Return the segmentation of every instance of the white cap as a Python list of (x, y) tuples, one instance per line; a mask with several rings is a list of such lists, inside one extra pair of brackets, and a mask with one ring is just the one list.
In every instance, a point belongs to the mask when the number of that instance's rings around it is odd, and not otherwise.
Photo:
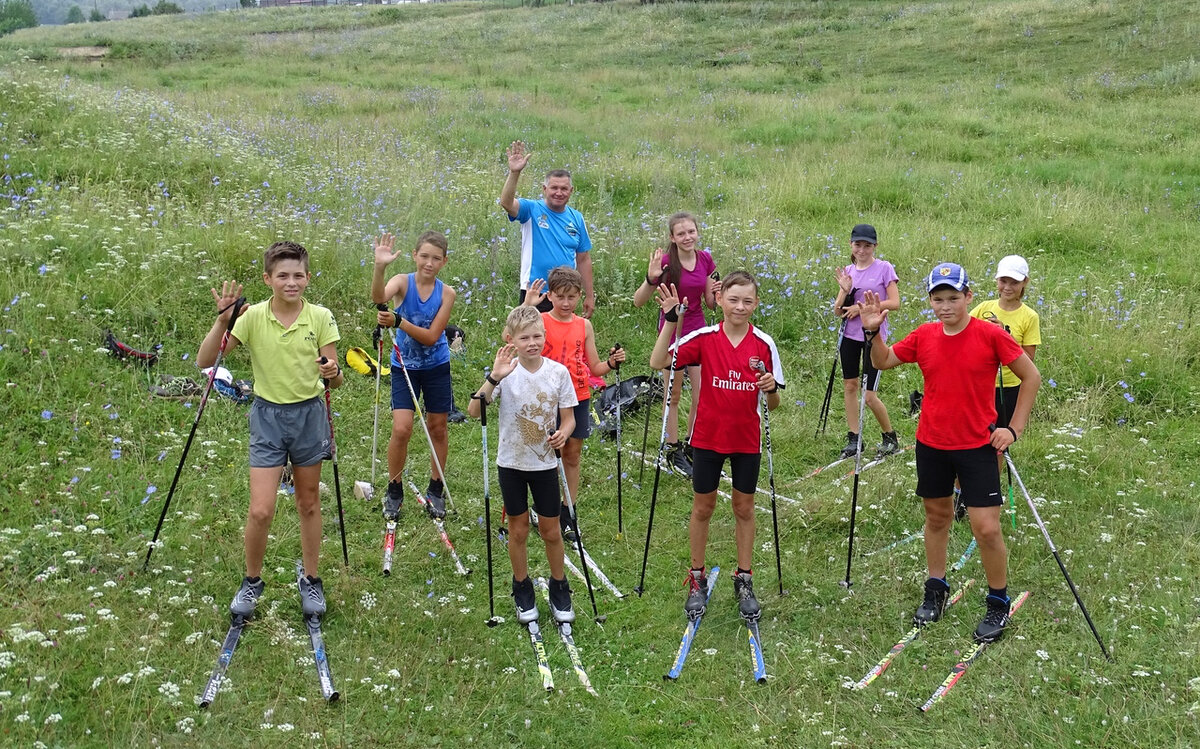
[(1023, 281), (1028, 277), (1029, 273), (1028, 263), (1022, 256), (1016, 255), (1009, 255), (1001, 259), (998, 263), (995, 278), (1009, 277), (1017, 281)]

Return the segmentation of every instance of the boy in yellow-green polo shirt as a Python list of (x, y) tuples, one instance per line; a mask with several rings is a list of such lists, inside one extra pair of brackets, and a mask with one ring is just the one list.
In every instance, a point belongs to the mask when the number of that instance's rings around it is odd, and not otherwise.
[[(281, 474), (289, 458), (294, 468), (295, 503), (299, 514), (304, 575), (298, 580), (304, 617), (324, 615), (326, 606), (322, 583), (317, 573), (322, 527), (319, 492), (322, 461), (330, 456), (330, 427), (322, 396), (324, 379), (334, 388), (344, 383), (336, 348), (340, 335), (331, 311), (305, 301), (302, 296), (311, 279), (306, 248), (293, 242), (276, 242), (265, 252), (263, 281), (272, 291), (271, 299), (242, 309), (226, 345), (226, 353), (242, 342), (250, 349), (256, 396), (250, 415), (250, 501), (244, 537), (246, 575), (230, 606), (231, 617), (250, 619), (266, 584), (260, 577)], [(211, 289), (219, 314), (196, 355), (200, 367), (213, 365), (235, 303), (242, 293), (242, 284), (227, 280), (220, 291)]]

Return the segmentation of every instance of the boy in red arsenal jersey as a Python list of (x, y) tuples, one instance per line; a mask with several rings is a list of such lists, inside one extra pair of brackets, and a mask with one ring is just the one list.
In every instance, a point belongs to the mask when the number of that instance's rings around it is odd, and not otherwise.
[[(926, 520), (924, 533), (929, 577), (925, 585), (925, 597), (914, 617), (914, 625), (921, 626), (938, 620), (945, 608), (950, 588), (945, 578), (949, 530), (953, 517), (953, 484), (958, 478), (989, 586), (986, 615), (975, 631), (976, 641), (988, 642), (1000, 639), (1008, 622), (1007, 555), (1000, 524), (1001, 491), (995, 456), (1016, 441), (1025, 428), (1042, 378), (1030, 358), (1003, 328), (968, 315), (972, 297), (966, 272), (954, 263), (940, 263), (926, 279), (930, 302), (938, 321), (923, 324), (894, 346), (873, 342), (887, 314), (877, 294), (866, 292), (861, 313), (864, 334), (875, 367), (884, 370), (915, 361), (925, 377), (925, 397), (916, 436), (917, 495), (923, 498)], [(1008, 426), (996, 428), (994, 391), (997, 368), (1003, 363), (1022, 380), (1015, 409)]]
[[(610, 349), (608, 359), (601, 362), (597, 352), (594, 330), (590, 320), (575, 313), (583, 292), (583, 278), (578, 270), (561, 265), (551, 270), (545, 284), (539, 279), (532, 281), (525, 297), (524, 305), (537, 307), (547, 298), (551, 304), (551, 310), (541, 313), (545, 330), (545, 344), (542, 355), (567, 367), (579, 403), (575, 408), (575, 427), (561, 451), (562, 460), (572, 501), (579, 503), (580, 464), (583, 442), (590, 434), (590, 394), (589, 375), (603, 376), (612, 372), (616, 365), (625, 360), (625, 351), (617, 346)], [(575, 529), (570, 527), (570, 515), (564, 499), (559, 518), (564, 539), (574, 540)]]
[[(761, 459), (759, 393), (765, 393), (768, 408), (773, 410), (780, 404), (779, 388), (785, 387), (779, 355), (772, 338), (748, 322), (758, 302), (756, 279), (745, 271), (736, 271), (725, 277), (716, 299), (723, 312), (724, 322), (694, 331), (681, 339), (672, 357), (674, 324), (663, 325), (651, 355), (650, 367), (660, 369), (672, 364), (677, 370), (699, 365), (702, 384), (692, 442), (694, 499), (689, 528), (691, 567), (687, 580), (689, 592), (684, 611), (691, 620), (703, 615), (706, 605), (705, 553), (710, 520), (715, 507), (719, 476), (726, 460), (730, 461), (738, 568), (733, 578), (741, 616), (755, 621), (761, 614), (751, 583), (751, 567), (755, 530), (754, 501)], [(659, 300), (668, 324), (678, 319), (679, 295), (673, 284), (658, 288)], [(761, 375), (754, 368), (759, 361), (767, 368)]]

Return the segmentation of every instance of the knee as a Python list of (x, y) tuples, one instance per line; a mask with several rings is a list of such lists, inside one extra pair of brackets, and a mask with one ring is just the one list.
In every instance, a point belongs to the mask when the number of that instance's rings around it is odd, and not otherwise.
[(754, 519), (754, 505), (752, 497), (740, 498), (735, 496), (734, 500), (730, 503), (736, 520), (740, 522), (747, 522)]
[(557, 518), (549, 518), (543, 516), (538, 527), (540, 537), (545, 543), (550, 544), (561, 541), (561, 533), (560, 524)]
[(448, 438), (447, 424), (444, 419), (427, 423), (431, 438), (435, 444), (445, 444)]
[(846, 379), (844, 382), (844, 392), (848, 393), (857, 394), (859, 387), (859, 381), (856, 379)]
[(694, 502), (692, 513), (693, 519), (703, 522), (708, 522), (713, 515), (715, 502), (706, 502), (702, 500), (698, 500)]
[(523, 544), (527, 541), (529, 530), (528, 516), (524, 517), (523, 521), (516, 520), (511, 516), (509, 516), (508, 531), (510, 538), (510, 543)]
[(980, 546), (988, 548), (995, 548), (1003, 544), (1003, 536), (999, 522), (992, 522), (989, 518), (988, 520), (976, 521), (972, 521), (972, 531), (976, 539)]
[(401, 444), (406, 444), (410, 438), (412, 433), (412, 424), (393, 424), (392, 431), (392, 439), (399, 442)]
[(926, 508), (926, 528), (927, 532), (938, 533), (942, 533), (949, 530), (953, 516), (953, 512), (952, 503), (947, 503), (949, 506), (943, 510), (942, 508)]
[(255, 525), (266, 525), (270, 523), (273, 518), (274, 512), (274, 505), (271, 503), (266, 503), (258, 504), (252, 503), (249, 508), (247, 520), (248, 524)]
[(882, 402), (875, 391), (867, 390), (865, 397), (866, 403), (870, 406), (877, 406), (882, 405)]
[(307, 520), (320, 516), (320, 504), (318, 492), (313, 491), (311, 496), (302, 496), (301, 492), (297, 491), (295, 498), (296, 509), (302, 520)]

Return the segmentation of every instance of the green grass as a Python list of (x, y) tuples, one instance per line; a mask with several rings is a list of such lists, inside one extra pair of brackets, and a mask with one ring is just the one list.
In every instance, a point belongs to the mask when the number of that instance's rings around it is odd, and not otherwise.
[[(1195, 17), (1188, 3), (1025, 0), (1017, 2), (868, 2), (584, 3), (531, 8), (485, 3), (275, 9), (28, 30), (0, 39), (0, 265), (0, 374), (5, 385), (0, 550), (0, 737), (7, 745), (244, 744), (629, 746), (1197, 746), (1198, 727), (1196, 535), (1197, 271), (1187, 251), (1200, 211)], [(722, 273), (750, 267), (764, 284), (759, 322), (780, 342), (790, 387), (772, 419), (786, 597), (776, 595), (768, 514), (760, 513), (756, 566), (770, 683), (753, 685), (728, 580), (722, 580), (681, 681), (662, 683), (678, 643), (690, 488), (675, 476), (662, 478), (644, 598), (597, 597), (608, 623), (595, 628), (582, 584), (575, 582), (579, 643), (599, 700), (578, 688), (555, 633), (545, 633), (559, 692), (542, 694), (528, 644), (510, 620), (507, 555), (497, 546), (497, 605), (510, 622), (488, 630), (479, 426), (451, 428), (450, 487), (459, 509), (446, 526), (473, 576), (457, 577), (428, 521), (410, 512), (402, 522), (393, 578), (378, 575), (381, 521), (348, 490), (369, 476), (374, 383), (358, 378), (334, 394), (351, 566), (341, 567), (332, 494), (325, 495), (326, 642), (343, 703), (321, 706), (290, 576), (299, 545), (295, 512), (281, 500), (267, 557), (267, 594), (210, 712), (194, 708), (226, 628), (225, 606), (239, 578), (247, 489), (245, 408), (215, 399), (204, 414), (149, 573), (140, 564), (197, 407), (147, 396), (146, 376), (97, 350), (105, 328), (138, 348), (164, 343), (160, 372), (195, 374), (191, 359), (211, 320), (210, 286), (238, 277), (258, 301), (261, 250), (276, 238), (298, 239), (314, 253), (312, 299), (335, 310), (346, 346), (370, 346), (369, 237), (387, 229), (408, 243), (427, 227), (447, 231), (452, 251), (443, 277), (460, 291), (454, 319), (469, 332), (468, 355), (453, 364), (460, 407), (492, 358), (516, 276), (516, 232), (496, 205), (506, 144), (519, 137), (534, 151), (532, 171), (567, 164), (596, 246), (599, 344), (620, 340), (632, 353), (624, 375), (645, 372), (654, 313), (628, 304), (672, 211), (693, 210)], [(1015, 251), (1028, 256), (1045, 340), (1036, 360), (1047, 382), (1015, 459), (1116, 661), (1104, 663), (1026, 507), (1008, 534), (1011, 587), (1035, 591), (1007, 641), (991, 649), (931, 716), (914, 710), (945, 676), (983, 609), (974, 594), (864, 693), (845, 691), (902, 635), (920, 592), (924, 558), (917, 544), (866, 557), (921, 527), (909, 454), (862, 475), (853, 595), (842, 590), (851, 486), (840, 474), (801, 478), (830, 459), (843, 423), (836, 404), (827, 437), (813, 439), (836, 332), (827, 310), (851, 225), (864, 220), (880, 228), (881, 252), (901, 273), (900, 332), (926, 319), (919, 279), (940, 259), (964, 262), (985, 297), (996, 259)], [(639, 570), (653, 474), (635, 486), (641, 422), (626, 424), (625, 537), (617, 540), (613, 444), (593, 439), (584, 458), (583, 529), (606, 573), (628, 593)], [(883, 396), (908, 445), (915, 426), (902, 412), (921, 375), (910, 367), (885, 376)], [(713, 521), (709, 563), (733, 564), (732, 519), (723, 505)], [(105, 58), (86, 62), (62, 51), (83, 45), (108, 48)], [(952, 555), (967, 545), (966, 528), (954, 529)], [(420, 469), (427, 453), (418, 437), (410, 465)], [(236, 352), (230, 366), (248, 376), (248, 359)]]

